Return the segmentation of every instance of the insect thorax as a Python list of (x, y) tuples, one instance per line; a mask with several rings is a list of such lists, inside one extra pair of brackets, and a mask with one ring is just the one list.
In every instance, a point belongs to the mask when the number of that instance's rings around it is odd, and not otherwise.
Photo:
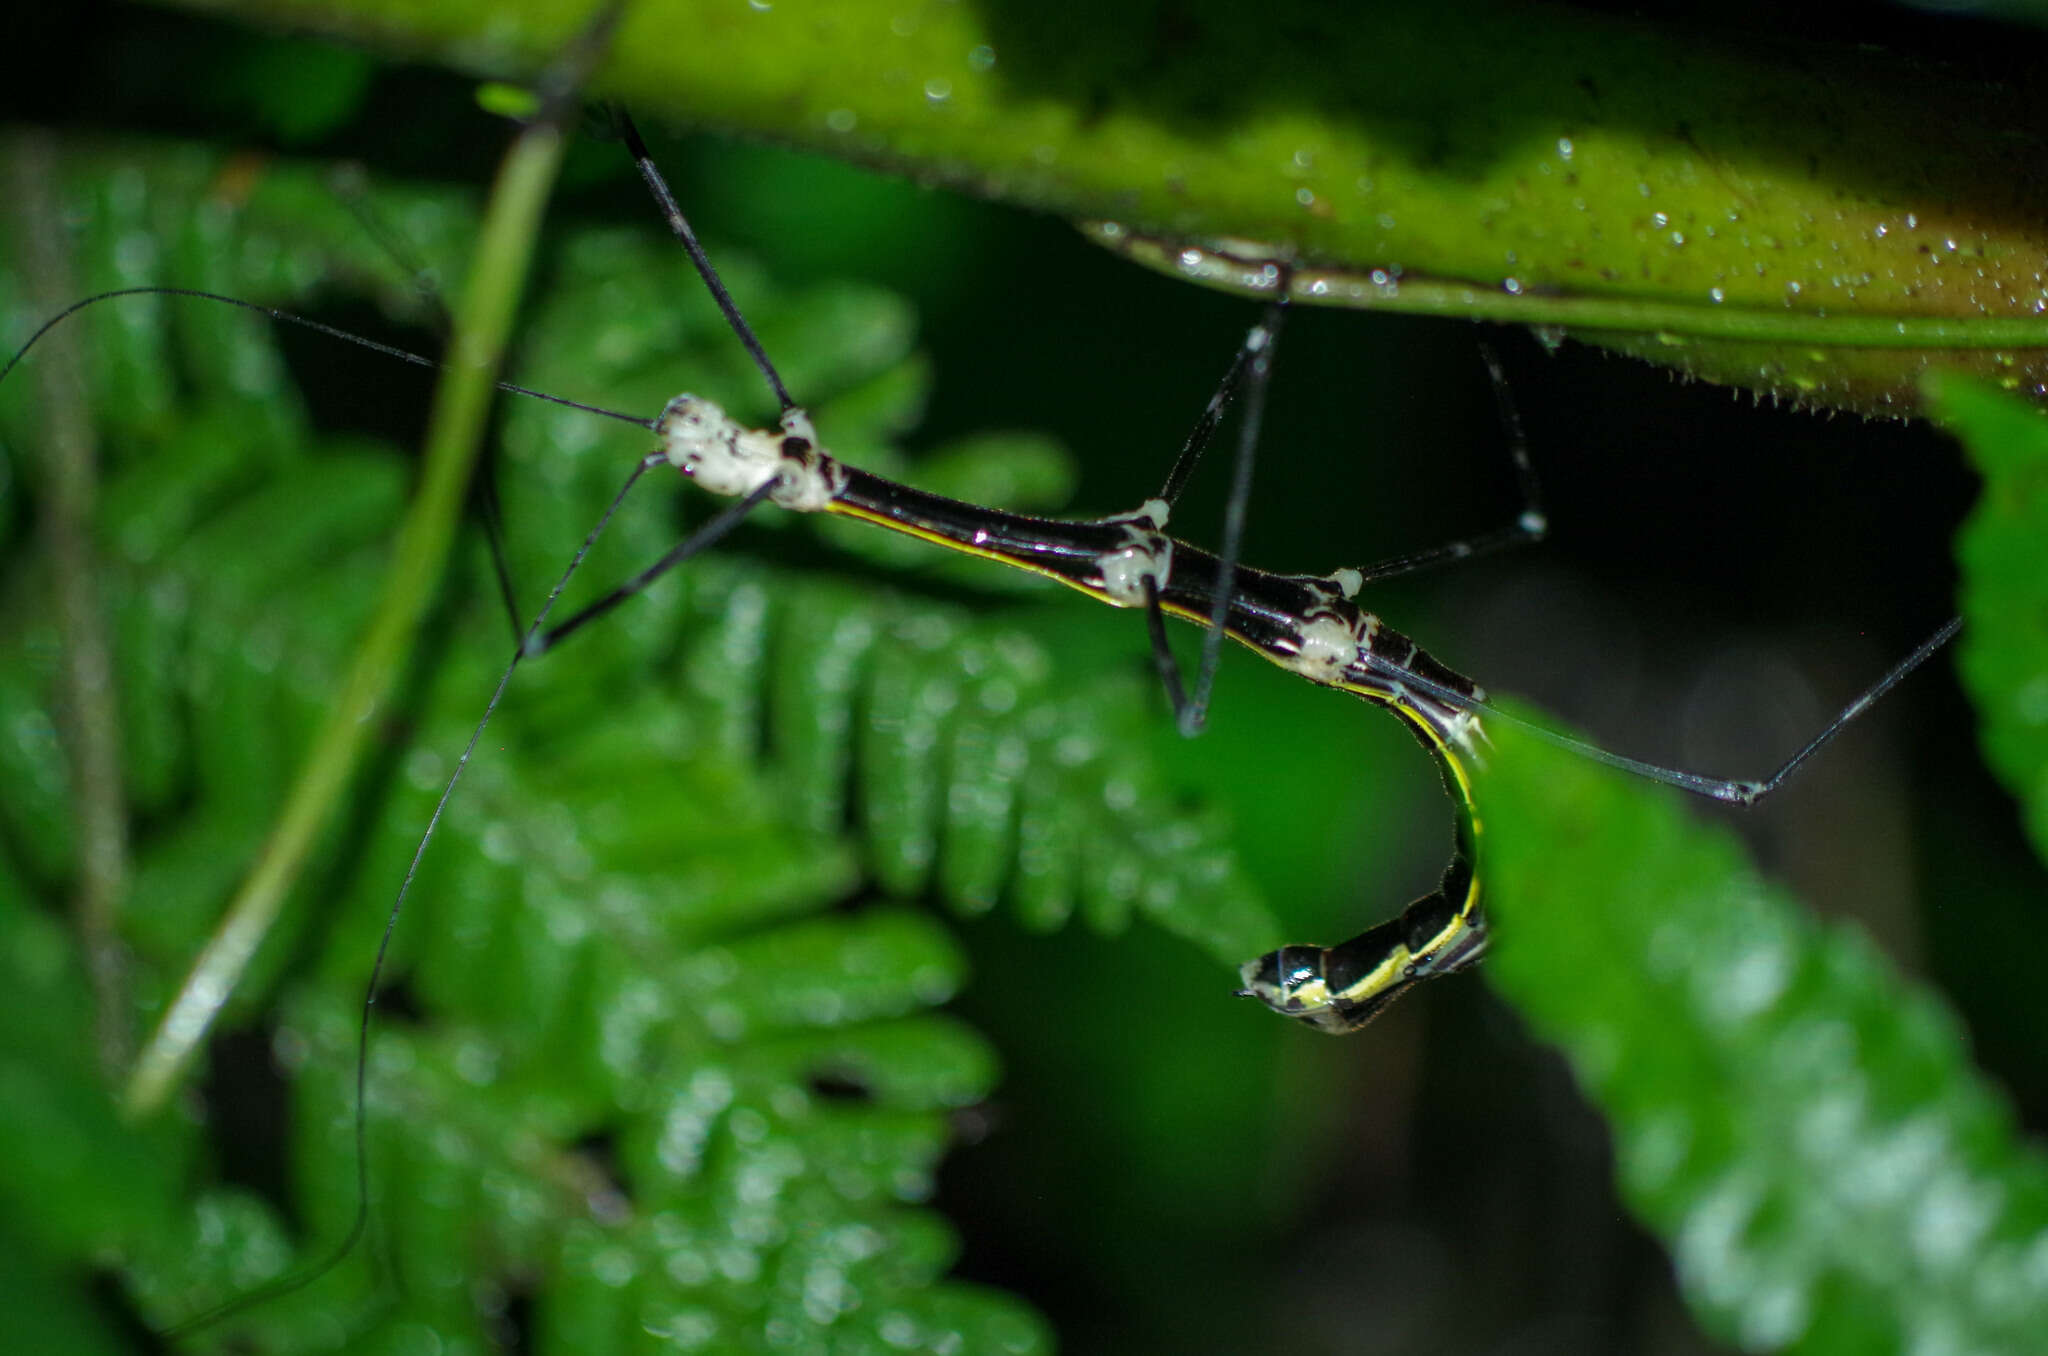
[(845, 468), (822, 447), (807, 412), (796, 406), (784, 411), (775, 430), (751, 429), (731, 417), (713, 401), (685, 393), (670, 400), (655, 424), (668, 462), (712, 494), (741, 499), (774, 481), (771, 498), (778, 506), (794, 512), (820, 512), (843, 492), (847, 477)]

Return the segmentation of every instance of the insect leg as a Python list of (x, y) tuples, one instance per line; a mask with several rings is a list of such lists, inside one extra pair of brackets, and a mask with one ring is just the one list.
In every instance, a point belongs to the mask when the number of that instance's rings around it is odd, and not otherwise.
[(1875, 703), (1945, 646), (1962, 628), (1962, 617), (1953, 617), (1846, 706), (1824, 728), (1768, 775), (1755, 779), (1720, 778), (1631, 758), (1552, 730), (1423, 676), (1399, 669), (1377, 656), (1366, 656), (1366, 666), (1437, 699), (1524, 730), (1550, 744), (1609, 767), (1715, 801), (1744, 806), (1754, 805), (1779, 789), (1797, 771)]
[(794, 399), (703, 248), (654, 161), (630, 116), (622, 109), (614, 109), (614, 122), (647, 188), (727, 321), (770, 387), (784, 414), (797, 407)]
[[(742, 499), (730, 505), (662, 557), (562, 623), (543, 631), (539, 629), (540, 618), (528, 633), (519, 650), (519, 658), (532, 658), (546, 652), (565, 638), (647, 588), (670, 569), (715, 544), (737, 526), (743, 518), (772, 494), (776, 484), (770, 480)], [(643, 460), (639, 469), (666, 464), (666, 458), (658, 452)]]
[[(1269, 304), (1260, 321), (1250, 331), (1184, 443), (1158, 496), (1126, 520), (1155, 548), (1137, 573), (1155, 665), (1182, 734), (1191, 738), (1203, 729), (1235, 584), (1257, 445), (1272, 365), (1272, 354), (1284, 318), (1285, 302)], [(1168, 643), (1160, 601), (1161, 571), (1171, 571), (1171, 559), (1164, 533), (1170, 509), (1181, 495), (1228, 407), (1241, 393), (1245, 399), (1239, 443), (1203, 643), (1192, 695), (1187, 692)]]
[(1481, 356), (1487, 367), (1501, 427), (1504, 433), (1522, 507), (1511, 524), (1494, 531), (1388, 559), (1367, 566), (1341, 571), (1331, 577), (1354, 593), (1364, 585), (1541, 541), (1547, 535), (1548, 521), (1543, 506), (1540, 484), (1531, 463), (1523, 426), (1498, 358), (1490, 344), (1481, 343)]

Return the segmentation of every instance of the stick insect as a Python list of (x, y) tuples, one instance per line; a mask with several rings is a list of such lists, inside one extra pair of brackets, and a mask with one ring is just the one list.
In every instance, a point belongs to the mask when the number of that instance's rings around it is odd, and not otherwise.
[[(593, 658), (592, 665), (593, 668), (600, 668), (604, 667)], [(648, 643), (643, 639), (633, 642), (637, 644), (643, 644)], [(616, 665), (619, 661), (615, 659), (610, 662)], [(826, 615), (829, 617), (831, 614), (828, 608)], [(854, 1081), (858, 1083), (859, 1079)]]

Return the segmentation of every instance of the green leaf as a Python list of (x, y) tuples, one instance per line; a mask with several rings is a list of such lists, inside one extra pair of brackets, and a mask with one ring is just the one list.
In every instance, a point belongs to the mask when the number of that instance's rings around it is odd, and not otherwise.
[[(645, 111), (790, 144), (1065, 216), (1118, 221), (1120, 246), (1203, 282), (1272, 286), (1271, 260), (1299, 261), (1302, 300), (1553, 326), (1696, 376), (1808, 404), (1896, 413), (1917, 407), (1917, 376), (1930, 365), (2035, 387), (2042, 381), (2042, 200), (2029, 95), (1910, 50), (1890, 53), (1850, 31), (1834, 46), (1483, 0), (1373, 8), (1295, 0), (1251, 11), (1225, 0), (988, 12), (960, 4), (907, 13), (895, 0), (797, 0), (739, 8), (718, 2), (629, 6), (599, 91)], [(531, 75), (568, 41), (590, 6), (557, 0), (207, 0), (264, 23), (308, 27), (493, 79)], [(1216, 267), (1183, 253), (1189, 239), (1229, 242), (1249, 268)]]
[(1712, 1333), (1745, 1349), (1811, 1352), (2026, 1351), (2048, 1324), (2048, 1159), (2016, 1137), (2007, 1103), (1973, 1068), (1959, 1023), (1940, 997), (1902, 976), (1854, 929), (1818, 923), (1781, 889), (1760, 879), (1728, 832), (1699, 825), (1674, 793), (1658, 793), (1506, 729), (1480, 792), (1486, 820), (1482, 856), (1499, 938), (1485, 971), (1542, 1038), (1563, 1048), (1583, 1089), (1609, 1119), (1624, 1196), (1671, 1251), (1682, 1290)]
[(1967, 628), (1961, 643), (1959, 667), (1982, 717), (1985, 754), (2021, 806), (2037, 852), (2048, 858), (2048, 428), (2039, 413), (2010, 398), (1971, 384), (1951, 381), (1938, 384), (1933, 396), (1940, 419), (1961, 437), (1984, 481), (1984, 494), (1958, 542)]

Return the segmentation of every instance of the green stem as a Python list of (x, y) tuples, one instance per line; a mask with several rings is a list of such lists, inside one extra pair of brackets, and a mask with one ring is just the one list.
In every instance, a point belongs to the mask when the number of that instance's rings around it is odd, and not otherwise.
[(159, 1107), (177, 1082), (265, 937), (339, 798), (403, 666), (443, 572), (474, 465), (500, 362), (520, 298), (538, 227), (560, 164), (565, 139), (553, 124), (535, 124), (516, 142), (499, 171), (432, 412), (422, 482), (401, 529), (385, 590), (357, 657), (257, 862), (135, 1063), (124, 1101), (130, 1115), (145, 1115)]
[[(1708, 303), (1622, 294), (1555, 295), (1529, 290), (1519, 278), (1488, 283), (1422, 276), (1398, 270), (1329, 268), (1303, 264), (1286, 271), (1287, 296), (1296, 303), (1519, 324), (1646, 335), (1676, 349), (1695, 339), (1840, 348), (1994, 350), (2048, 345), (2048, 317), (2037, 315), (2000, 317), (1824, 311), (1732, 304), (1709, 294)], [(1081, 223), (1085, 237), (1146, 267), (1217, 289), (1263, 299), (1274, 295), (1285, 253), (1233, 241), (1228, 248), (1191, 241), (1139, 235), (1116, 222)]]

